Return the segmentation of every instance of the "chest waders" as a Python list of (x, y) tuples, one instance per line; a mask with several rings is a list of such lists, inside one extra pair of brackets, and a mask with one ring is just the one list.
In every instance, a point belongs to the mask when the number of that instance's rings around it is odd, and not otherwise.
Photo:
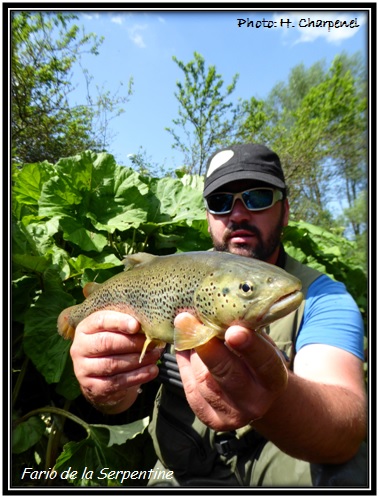
[[(159, 475), (159, 471), (168, 470), (174, 471), (174, 475), (168, 479), (158, 478), (149, 481), (149, 486), (163, 486), (230, 487), (236, 486), (297, 487), (355, 485), (360, 486), (365, 485), (365, 448), (363, 448), (357, 461), (342, 465), (314, 465), (288, 456), (249, 426), (231, 432), (216, 432), (204, 425), (194, 414), (188, 404), (181, 383), (172, 345), (171, 352), (163, 355), (160, 379), (162, 383), (156, 398), (152, 420), (149, 429), (158, 459), (154, 475)], [(269, 333), (279, 348), (292, 360), (294, 356), (294, 346), (304, 312), (304, 302), (299, 309), (280, 319), (270, 326)], [(302, 280), (304, 296), (312, 282), (322, 274), (285, 255), (284, 269)]]

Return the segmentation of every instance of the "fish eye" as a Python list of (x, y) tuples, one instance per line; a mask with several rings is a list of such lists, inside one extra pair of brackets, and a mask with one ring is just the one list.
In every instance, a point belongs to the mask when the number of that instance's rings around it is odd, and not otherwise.
[(245, 293), (251, 293), (254, 289), (252, 284), (250, 283), (252, 282), (244, 282), (240, 284), (239, 288)]

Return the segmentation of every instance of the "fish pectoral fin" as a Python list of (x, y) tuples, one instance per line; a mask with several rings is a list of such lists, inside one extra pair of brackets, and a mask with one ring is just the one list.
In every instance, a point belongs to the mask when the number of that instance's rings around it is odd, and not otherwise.
[(86, 298), (94, 292), (95, 290), (99, 288), (102, 284), (94, 282), (88, 282), (83, 288), (83, 294)]
[(147, 253), (141, 252), (137, 253), (131, 254), (130, 255), (126, 255), (122, 261), (122, 262), (125, 266), (124, 270), (128, 270), (136, 266), (142, 265), (148, 263), (154, 259), (158, 257), (158, 256)]
[(214, 337), (218, 336), (218, 331), (201, 323), (197, 318), (189, 313), (182, 313), (180, 317), (175, 320), (174, 339), (174, 346), (176, 350), (180, 351), (192, 349), (204, 344)]
[(157, 347), (164, 347), (166, 343), (155, 339), (153, 339), (146, 337), (141, 354), (139, 359), (139, 363), (141, 363), (146, 353), (148, 347), (150, 343), (154, 343)]
[(148, 346), (152, 341), (152, 339), (146, 338), (146, 339), (144, 343), (142, 351), (139, 359), (139, 363), (141, 363), (146, 352)]

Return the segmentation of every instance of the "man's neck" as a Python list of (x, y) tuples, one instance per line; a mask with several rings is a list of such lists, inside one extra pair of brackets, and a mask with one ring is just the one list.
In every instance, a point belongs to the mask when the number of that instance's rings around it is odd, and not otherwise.
[(284, 269), (285, 264), (286, 260), (286, 254), (284, 248), (282, 244), (280, 244), (277, 260), (276, 259), (275, 265), (283, 269)]

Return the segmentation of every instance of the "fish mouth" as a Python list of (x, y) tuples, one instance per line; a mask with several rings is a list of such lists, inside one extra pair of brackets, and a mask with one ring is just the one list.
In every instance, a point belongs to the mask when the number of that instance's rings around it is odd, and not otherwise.
[(262, 316), (260, 321), (264, 323), (268, 323), (284, 316), (297, 309), (300, 305), (304, 298), (304, 296), (301, 290), (296, 290), (292, 292), (283, 296), (273, 303), (263, 316)]

